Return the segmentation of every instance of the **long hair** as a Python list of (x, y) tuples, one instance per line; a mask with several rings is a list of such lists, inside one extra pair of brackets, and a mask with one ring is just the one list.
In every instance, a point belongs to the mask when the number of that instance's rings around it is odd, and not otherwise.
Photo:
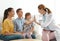
[(52, 11), (48, 8), (46, 8), (43, 4), (40, 4), (38, 7), (38, 9), (42, 9), (45, 10), (49, 15), (51, 12)]
[(12, 12), (10, 11), (14, 8), (8, 8), (7, 10), (6, 8), (4, 12), (3, 23), (4, 21), (8, 16), (8, 12)]

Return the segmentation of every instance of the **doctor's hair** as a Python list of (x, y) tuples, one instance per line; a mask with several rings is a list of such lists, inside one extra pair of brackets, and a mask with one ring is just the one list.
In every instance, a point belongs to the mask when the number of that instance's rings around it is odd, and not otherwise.
[(13, 8), (10, 7), (10, 8), (5, 9), (4, 14), (3, 21), (4, 23), (4, 21), (8, 16), (9, 14), (8, 13), (12, 11)]
[(25, 15), (25, 19), (27, 19), (27, 16), (31, 15), (28, 11)]
[(52, 11), (48, 8), (46, 8), (43, 4), (40, 4), (38, 7), (39, 11), (41, 9), (45, 10), (49, 15), (51, 12)]

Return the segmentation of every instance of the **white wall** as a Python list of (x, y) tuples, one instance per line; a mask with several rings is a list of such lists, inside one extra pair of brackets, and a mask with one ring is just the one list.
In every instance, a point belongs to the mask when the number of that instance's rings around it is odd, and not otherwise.
[[(25, 15), (26, 12), (29, 12), (33, 15), (38, 15), (39, 14), (38, 11), (37, 7), (39, 4), (43, 4), (47, 6), (46, 7), (50, 8), (53, 14), (55, 14), (56, 10), (55, 9), (55, 0), (0, 0), (0, 22), (1, 20), (2, 19), (4, 10), (9, 7), (13, 7), (16, 11), (17, 8), (22, 8)], [(39, 26), (38, 28), (39, 30), (37, 31), (41, 32), (41, 28)], [(16, 14), (14, 18), (18, 17), (17, 16)]]
[[(11, 7), (12, 7), (16, 10), (18, 8), (22, 8), (25, 15), (26, 12), (31, 12), (33, 16), (34, 14), (37, 15), (38, 13), (37, 7), (40, 3), (41, 4), (47, 5), (45, 6), (51, 9), (54, 14), (55, 10), (55, 0), (0, 0), (0, 18), (4, 17), (3, 16), (3, 13), (6, 8)], [(15, 16), (16, 18), (16, 15)]]
[(56, 1), (55, 4), (56, 2), (55, 8), (56, 14), (55, 15), (56, 23), (59, 24), (60, 24), (60, 0), (54, 0)]

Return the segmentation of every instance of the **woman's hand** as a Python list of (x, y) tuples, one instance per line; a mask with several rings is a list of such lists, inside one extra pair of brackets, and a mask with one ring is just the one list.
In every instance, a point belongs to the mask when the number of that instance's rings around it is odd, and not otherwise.
[(34, 22), (36, 22), (36, 17), (34, 15)]
[(41, 24), (37, 22), (35, 16), (34, 17), (34, 22), (39, 25)]
[(30, 36), (33, 32), (29, 32)]

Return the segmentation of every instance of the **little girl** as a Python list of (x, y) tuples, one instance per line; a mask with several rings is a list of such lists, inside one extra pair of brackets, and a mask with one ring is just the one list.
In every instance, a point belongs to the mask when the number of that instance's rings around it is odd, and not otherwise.
[(34, 28), (33, 24), (33, 20), (31, 20), (31, 14), (30, 13), (26, 13), (25, 16), (25, 21), (23, 30), (24, 32), (24, 39), (26, 37), (30, 39), (32, 39), (31, 35), (32, 35)]

